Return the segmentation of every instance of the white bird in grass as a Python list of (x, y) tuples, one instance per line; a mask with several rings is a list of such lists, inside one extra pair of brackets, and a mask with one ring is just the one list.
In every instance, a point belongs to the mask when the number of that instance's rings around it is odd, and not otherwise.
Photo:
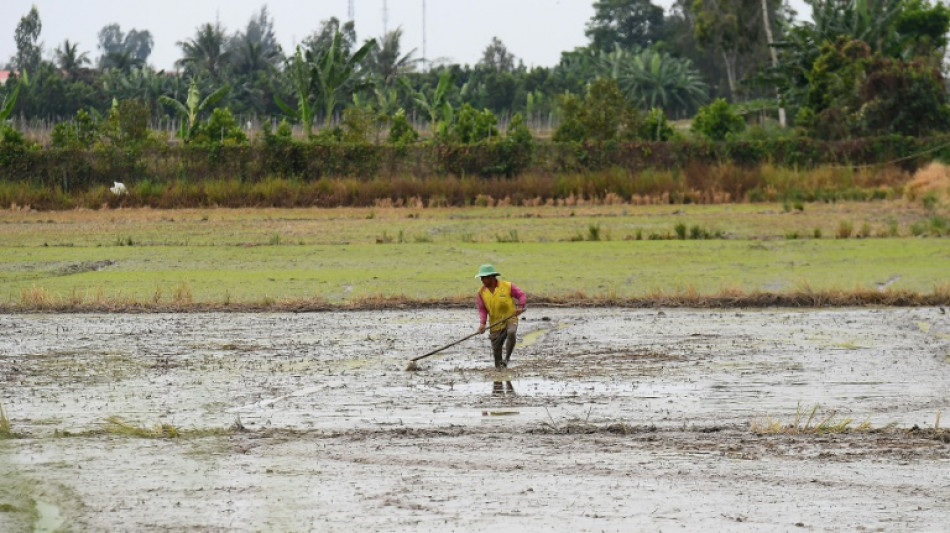
[(114, 193), (114, 195), (119, 196), (125, 194), (128, 192), (126, 187), (123, 183), (115, 181), (114, 186), (110, 188), (110, 191)]

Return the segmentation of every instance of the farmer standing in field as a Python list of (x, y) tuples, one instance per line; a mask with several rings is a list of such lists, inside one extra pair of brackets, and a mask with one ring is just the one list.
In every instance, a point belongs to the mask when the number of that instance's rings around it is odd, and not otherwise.
[[(526, 305), (526, 294), (511, 282), (498, 280), (499, 272), (490, 264), (484, 264), (480, 268), (476, 277), (480, 278), (483, 286), (479, 290), (476, 300), (480, 318), (479, 335), (486, 330), (488, 324), (492, 325), (489, 335), (496, 369), (506, 369), (515, 345), (518, 322), (518, 316), (524, 312)], [(506, 356), (502, 357), (502, 347), (504, 347)]]

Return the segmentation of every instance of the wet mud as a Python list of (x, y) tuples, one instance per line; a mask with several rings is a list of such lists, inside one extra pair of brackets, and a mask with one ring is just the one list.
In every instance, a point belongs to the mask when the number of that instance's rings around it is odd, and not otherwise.
[(495, 372), (487, 338), (475, 338), (418, 362), (418, 371), (405, 371), (408, 360), (471, 333), (477, 324), (474, 311), (393, 311), (291, 314), (0, 315), (0, 400), (8, 425), (0, 444), (0, 527), (1, 531), (696, 531), (946, 531), (950, 507), (944, 493), (950, 479), (950, 435), (945, 429), (950, 393), (950, 319), (938, 308), (801, 310), (535, 309), (520, 323), (520, 341), (507, 371)]

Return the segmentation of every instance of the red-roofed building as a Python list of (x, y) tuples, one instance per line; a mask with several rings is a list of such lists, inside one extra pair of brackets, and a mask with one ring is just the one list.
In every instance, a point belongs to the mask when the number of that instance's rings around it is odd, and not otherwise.
[(4, 86), (9, 78), (13, 75), (13, 71), (7, 70), (0, 70), (0, 86)]

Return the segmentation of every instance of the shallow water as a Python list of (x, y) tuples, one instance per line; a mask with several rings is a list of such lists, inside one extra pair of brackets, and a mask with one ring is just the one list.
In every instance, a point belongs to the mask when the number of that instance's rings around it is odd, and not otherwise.
[[(394, 531), (493, 530), (608, 531), (710, 528), (714, 530), (941, 530), (950, 508), (935, 491), (946, 485), (950, 451), (941, 440), (878, 433), (827, 435), (756, 435), (749, 424), (784, 426), (809, 417), (877, 428), (933, 428), (948, 407), (950, 324), (938, 309), (728, 310), (533, 309), (520, 324), (521, 340), (507, 372), (493, 371), (487, 338), (477, 337), (419, 362), (419, 372), (405, 372), (407, 360), (471, 333), (475, 311), (396, 311), (296, 314), (0, 315), (0, 401), (18, 438), (0, 441), (0, 474), (7, 480), (0, 498), (18, 511), (0, 513), (0, 531), (47, 530), (54, 508), (65, 530), (122, 530), (349, 531), (357, 527)], [(178, 439), (141, 439), (102, 431), (111, 416), (143, 429), (167, 425), (193, 435)]]

